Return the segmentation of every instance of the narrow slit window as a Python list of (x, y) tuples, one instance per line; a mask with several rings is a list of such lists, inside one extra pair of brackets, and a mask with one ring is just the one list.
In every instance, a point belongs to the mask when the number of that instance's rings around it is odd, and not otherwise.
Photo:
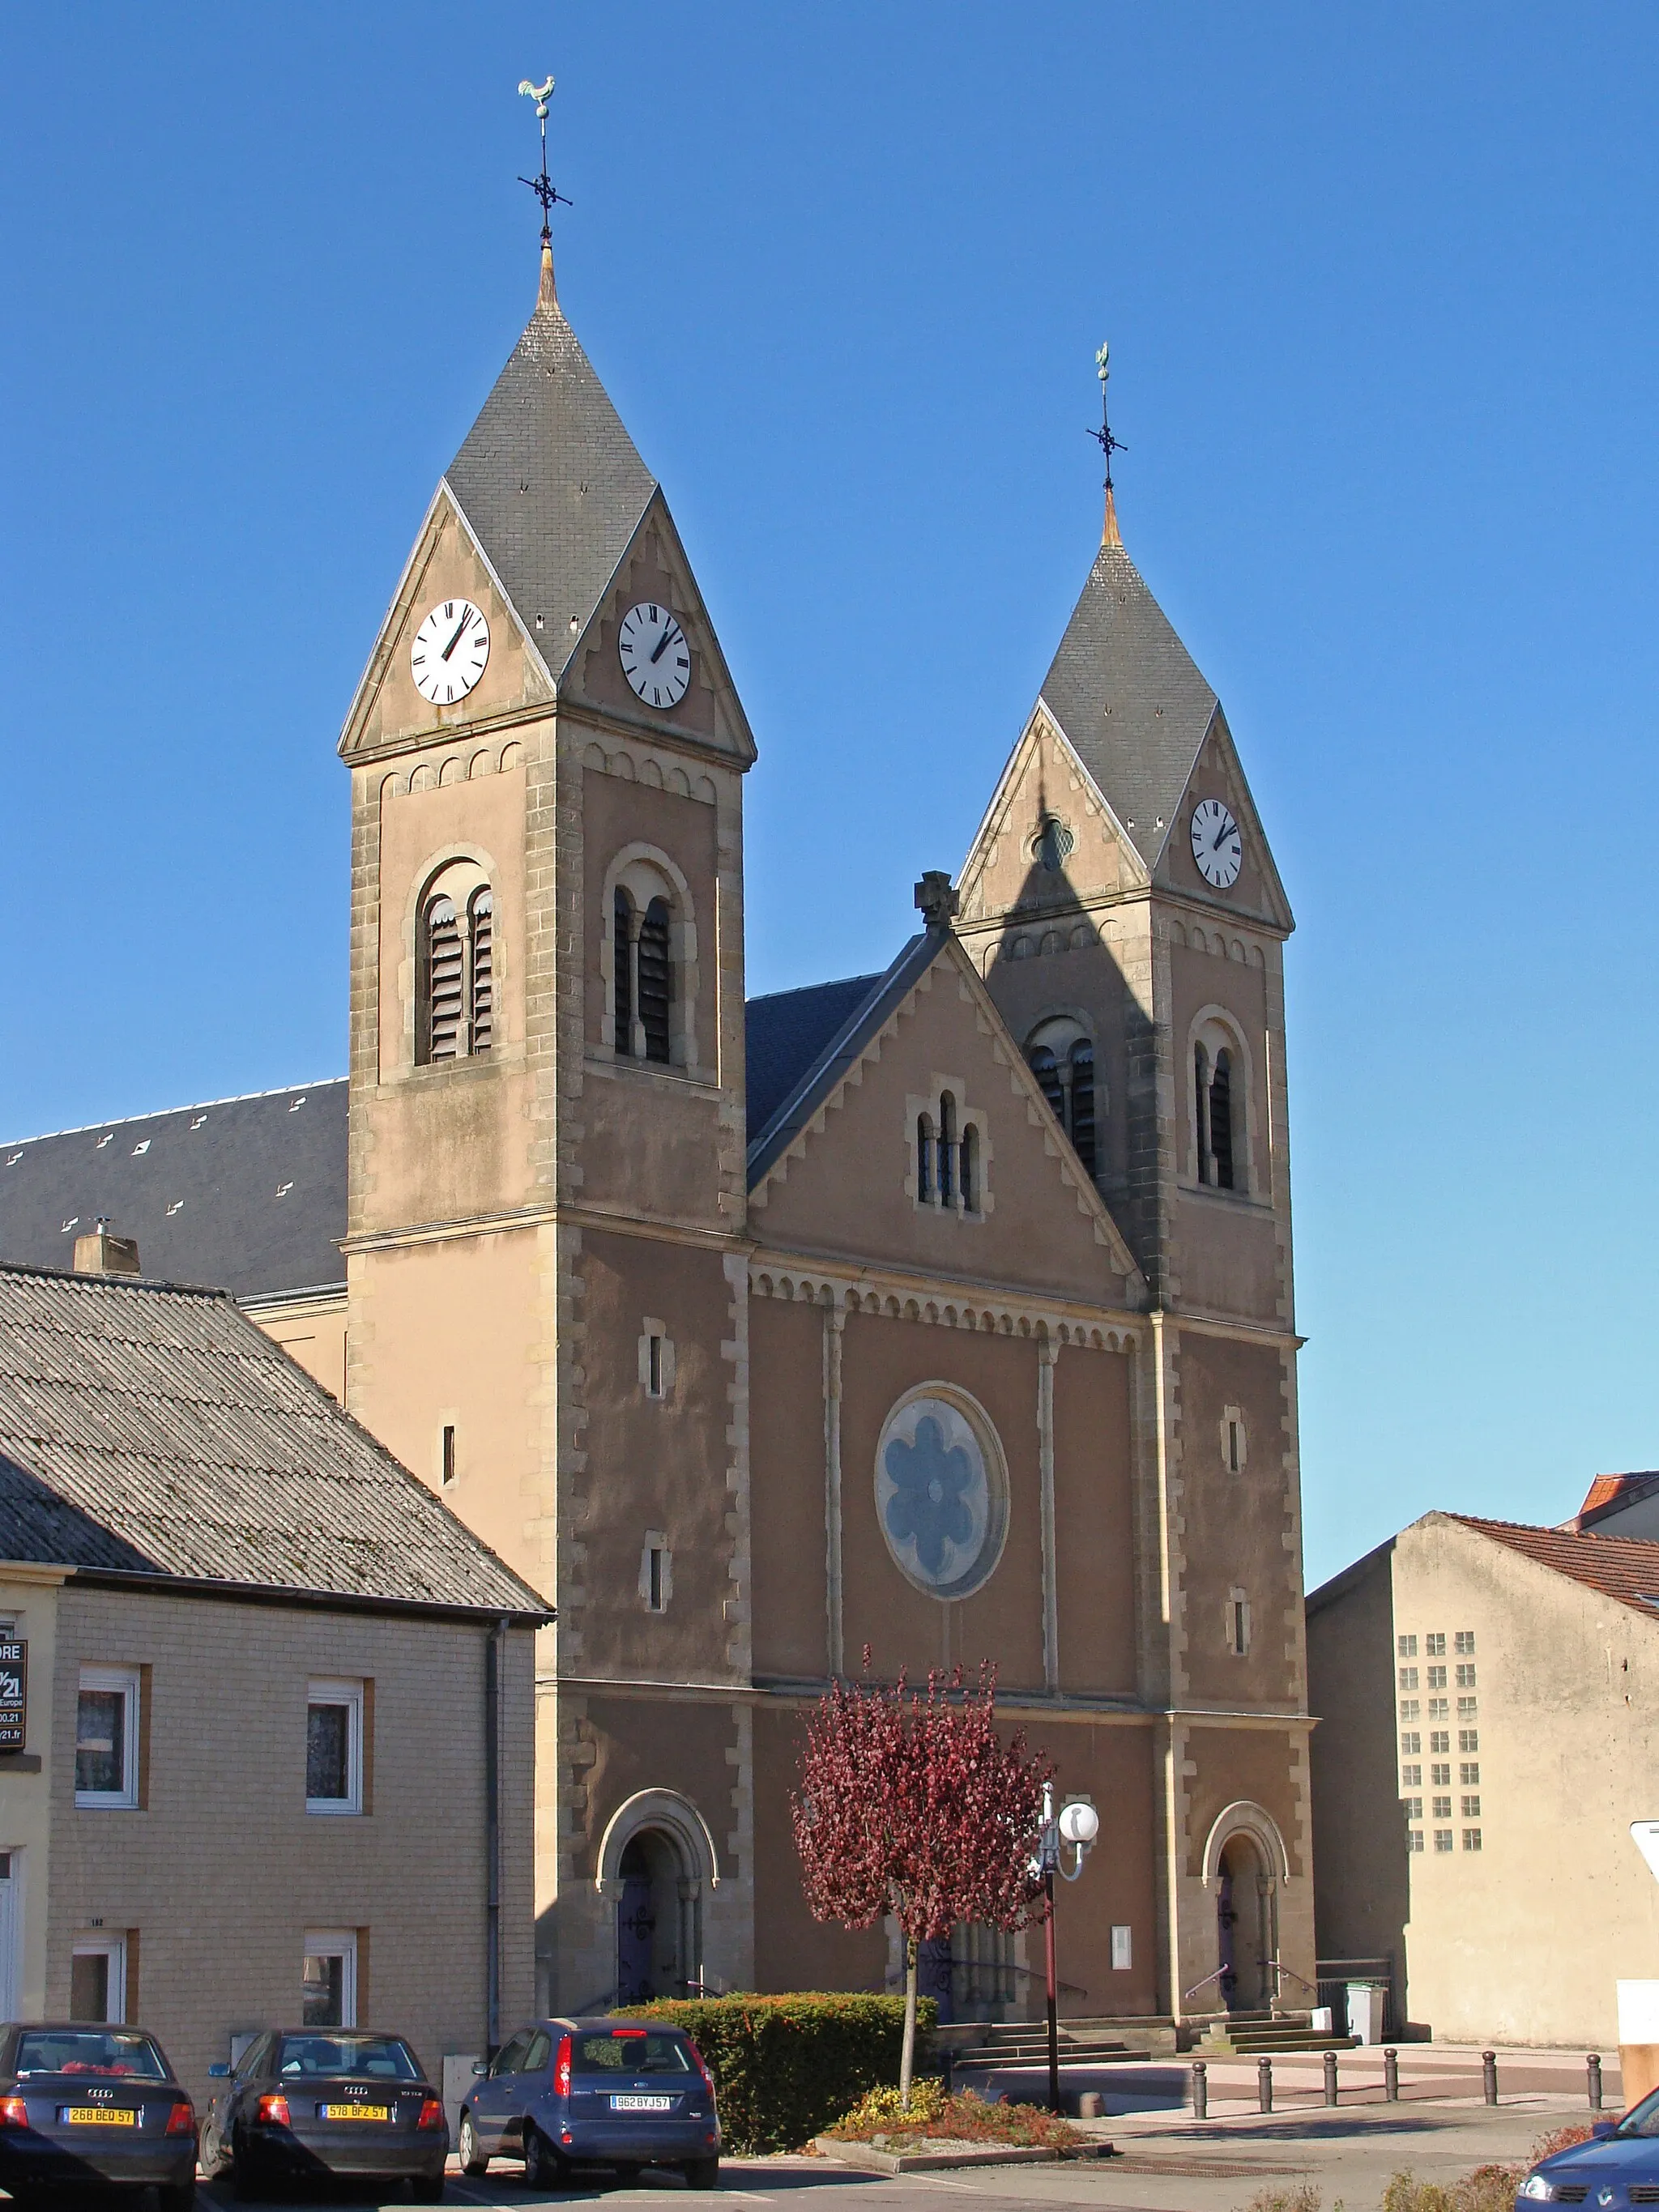
[(978, 1204), (979, 1172), (977, 1130), (971, 1123), (963, 1128), (959, 1147), (959, 1184), (962, 1205), (965, 1212), (975, 1212)]
[(633, 963), (635, 952), (634, 905), (627, 889), (617, 887), (613, 904), (613, 1005), (615, 1050), (618, 1055), (632, 1056), (634, 1050), (634, 1007)]
[(453, 1484), (456, 1476), (456, 1430), (453, 1425), (445, 1425), (442, 1429), (441, 1443), (441, 1480), (444, 1487)]
[(435, 1062), (457, 1056), (460, 1050), (464, 994), (463, 953), (459, 917), (453, 899), (441, 896), (428, 904), (426, 925), (427, 992), (427, 1060)]
[(1239, 1424), (1237, 1419), (1230, 1418), (1227, 1424), (1228, 1439), (1228, 1463), (1230, 1471), (1236, 1474), (1241, 1469), (1240, 1452)]
[(651, 1546), (647, 1556), (647, 1608), (656, 1613), (664, 1610), (664, 1578), (663, 1572), (664, 1553), (661, 1547)]
[(1210, 1066), (1207, 1054), (1201, 1044), (1195, 1048), (1194, 1069), (1194, 1091), (1196, 1105), (1198, 1177), (1201, 1183), (1211, 1184), (1215, 1181), (1215, 1164), (1212, 1150)]
[(931, 1117), (925, 1113), (918, 1117), (916, 1140), (916, 1169), (918, 1200), (925, 1204), (933, 1203), (935, 1199), (934, 1170), (934, 1136)]
[(476, 1054), (490, 1049), (493, 1032), (493, 896), (489, 888), (475, 891), (469, 908), (471, 923), (471, 1048)]
[(663, 1337), (653, 1331), (647, 1339), (647, 1394), (653, 1398), (660, 1398), (663, 1395)]
[(671, 1060), (670, 1026), (672, 989), (669, 908), (666, 900), (659, 897), (651, 900), (640, 923), (637, 953), (638, 1014), (644, 1037), (646, 1060), (665, 1064)]
[(938, 1182), (939, 1202), (947, 1206), (955, 1202), (957, 1171), (957, 1141), (955, 1101), (948, 1091), (941, 1095), (938, 1163)]

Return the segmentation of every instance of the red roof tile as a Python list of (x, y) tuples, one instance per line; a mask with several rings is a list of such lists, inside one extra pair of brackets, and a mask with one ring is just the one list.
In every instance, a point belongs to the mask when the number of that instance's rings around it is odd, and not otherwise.
[(1650, 1618), (1659, 1619), (1659, 1541), (1598, 1535), (1452, 1515), (1444, 1516), (1509, 1547), (1539, 1564), (1636, 1609)]
[(1596, 1475), (1577, 1516), (1577, 1525), (1582, 1529), (1586, 1522), (1600, 1517), (1608, 1510), (1628, 1505), (1659, 1490), (1659, 1472), (1640, 1472)]

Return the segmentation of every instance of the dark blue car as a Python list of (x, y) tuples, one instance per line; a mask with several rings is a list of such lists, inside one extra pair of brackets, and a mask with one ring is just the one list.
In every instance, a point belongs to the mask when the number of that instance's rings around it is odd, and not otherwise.
[(529, 2183), (550, 2189), (564, 2185), (573, 2165), (605, 2165), (626, 2179), (647, 2165), (678, 2169), (693, 2189), (718, 2187), (720, 2138), (714, 2081), (692, 2041), (682, 2032), (660, 2022), (604, 2018), (539, 2021), (509, 2039), (475, 2079), (460, 2114), (459, 2150), (464, 2173), (477, 2179), (496, 2154), (523, 2159)]
[(188, 2212), (194, 2197), (198, 2147), (196, 2118), (191, 2100), (155, 2039), (140, 2027), (9, 2024), (0, 2029), (0, 2181), (16, 2205), (55, 2204), (79, 2208), (109, 2185), (155, 2185), (165, 2212)]
[(1634, 2106), (1620, 2123), (1598, 2123), (1589, 2141), (1567, 2148), (1540, 2161), (1525, 2178), (1517, 2192), (1517, 2212), (1528, 2212), (1534, 2203), (1583, 2204), (1595, 2212), (1624, 2212), (1628, 2206), (1659, 2206), (1659, 2090)]

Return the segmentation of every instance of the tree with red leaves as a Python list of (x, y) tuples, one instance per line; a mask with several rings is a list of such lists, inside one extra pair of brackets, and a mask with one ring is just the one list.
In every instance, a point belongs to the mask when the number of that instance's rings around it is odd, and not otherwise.
[(906, 2005), (900, 2088), (908, 2100), (914, 2067), (919, 1946), (949, 1936), (959, 1921), (978, 1921), (1012, 1930), (1041, 1916), (1043, 1883), (1030, 1866), (1042, 1824), (1043, 1785), (1054, 1771), (1046, 1757), (1028, 1754), (1023, 1730), (1005, 1741), (995, 1726), (995, 1669), (982, 1662), (976, 1684), (966, 1684), (960, 1666), (948, 1680), (931, 1671), (925, 1697), (908, 1688), (903, 1673), (893, 1686), (868, 1681), (870, 1651), (866, 1648), (864, 1683), (832, 1685), (810, 1722), (790, 1811), (806, 1900), (814, 1917), (860, 1929), (891, 1913), (905, 1940)]

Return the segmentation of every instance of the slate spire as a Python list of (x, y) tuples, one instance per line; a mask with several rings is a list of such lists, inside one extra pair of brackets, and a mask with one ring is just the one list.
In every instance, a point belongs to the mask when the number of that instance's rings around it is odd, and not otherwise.
[(551, 672), (558, 680), (657, 488), (559, 304), (555, 287), (550, 244), (544, 242), (536, 309), (444, 479)]

